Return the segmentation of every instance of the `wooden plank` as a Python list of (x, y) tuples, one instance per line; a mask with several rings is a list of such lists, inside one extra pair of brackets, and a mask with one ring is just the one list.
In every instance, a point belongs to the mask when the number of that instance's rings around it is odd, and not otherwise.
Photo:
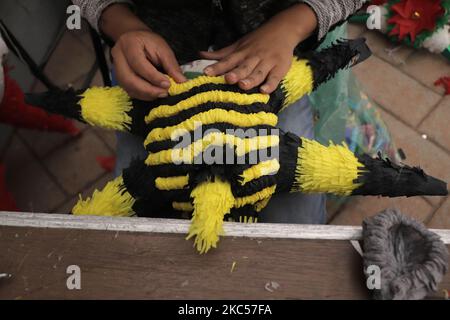
[[(132, 218), (103, 217), (89, 216), (77, 216), (62, 214), (12, 213), (4, 212), (0, 212), (0, 225), (7, 226), (15, 226), (45, 228), (61, 228), (89, 230), (102, 230), (136, 232), (177, 233), (186, 234), (189, 228), (190, 222), (186, 220), (170, 219)], [(361, 240), (362, 234), (361, 227), (353, 226), (317, 225), (273, 224), (252, 224), (232, 223), (226, 222), (224, 225), (225, 234), (229, 236), (256, 238), (310, 239), (335, 240)], [(432, 229), (433, 232), (437, 233), (446, 244), (450, 244), (450, 230), (436, 229)]]
[[(256, 239), (225, 237), (221, 240), (219, 248), (204, 255), (197, 254), (192, 247), (192, 241), (186, 241), (181, 234), (166, 234), (33, 228), (1, 226), (0, 231), (0, 272), (12, 274), (11, 279), (0, 279), (0, 299), (34, 299), (38, 298), (55, 299), (106, 299), (110, 298), (129, 299), (169, 298), (180, 299), (283, 299), (336, 298), (359, 299), (368, 297), (362, 270), (361, 258), (347, 241), (278, 239)], [(68, 265), (78, 265), (81, 269), (81, 290), (68, 290), (66, 286)], [(279, 288), (265, 287), (272, 282), (279, 284)], [(235, 266), (231, 273), (233, 262)]]
[[(348, 241), (285, 239), (256, 239), (225, 237), (221, 240), (220, 247), (202, 256), (194, 252), (191, 241), (186, 241), (181, 234), (168, 234), (34, 228), (1, 226), (0, 231), (0, 272), (13, 275), (8, 279), (0, 279), (0, 299), (220, 299), (367, 299), (371, 295), (365, 287), (361, 258)], [(71, 265), (78, 265), (81, 270), (81, 290), (68, 290), (66, 286), (67, 268)], [(450, 275), (446, 276), (437, 295), (442, 299), (442, 288), (450, 289)], [(274, 281), (280, 287), (267, 286)]]
[[(133, 218), (127, 219), (15, 213), (1, 213), (0, 218), (0, 273), (12, 274), (11, 278), (0, 279), (0, 299), (111, 299), (311, 299), (365, 299), (370, 297), (370, 293), (365, 287), (361, 257), (348, 241), (341, 241), (333, 239), (350, 240), (359, 239), (361, 230), (354, 227), (284, 225), (266, 225), (226, 224), (227, 237), (222, 237), (219, 248), (204, 255), (197, 254), (192, 246), (193, 242), (184, 240), (189, 222), (177, 220)], [(68, 290), (66, 286), (67, 275), (66, 270), (69, 265), (78, 265), (81, 269), (81, 290)], [(443, 299), (442, 289), (450, 290), (450, 275), (448, 273), (435, 297)], [(271, 282), (278, 284), (278, 288), (270, 287)], [(320, 237), (332, 237), (327, 240)]]

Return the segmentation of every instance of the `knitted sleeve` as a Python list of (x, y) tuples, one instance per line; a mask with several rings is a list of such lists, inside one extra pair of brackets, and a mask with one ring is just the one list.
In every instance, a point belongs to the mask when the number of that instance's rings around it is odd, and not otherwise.
[(317, 17), (318, 23), (318, 36), (319, 40), (323, 38), (328, 32), (332, 26), (348, 18), (352, 14), (359, 10), (362, 6), (366, 0), (304, 0), (303, 2), (309, 6), (315, 13)]
[(73, 4), (78, 5), (80, 8), (82, 17), (86, 18), (92, 27), (99, 31), (99, 26), (98, 26), (101, 15), (104, 9), (113, 4), (118, 3), (125, 3), (131, 5), (133, 3), (129, 0), (72, 0)]

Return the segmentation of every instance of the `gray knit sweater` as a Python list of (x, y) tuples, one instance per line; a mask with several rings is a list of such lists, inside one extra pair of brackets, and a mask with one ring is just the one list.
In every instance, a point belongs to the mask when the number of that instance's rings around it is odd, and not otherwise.
[[(314, 11), (318, 19), (318, 35), (319, 39), (323, 38), (332, 26), (345, 19), (350, 15), (354, 13), (361, 8), (363, 4), (366, 0), (303, 0), (303, 2), (309, 5)], [(73, 3), (79, 6), (83, 17), (87, 19), (92, 26), (98, 30), (98, 23), (103, 10), (113, 3), (127, 3), (132, 4), (132, 1), (128, 0), (73, 0)]]

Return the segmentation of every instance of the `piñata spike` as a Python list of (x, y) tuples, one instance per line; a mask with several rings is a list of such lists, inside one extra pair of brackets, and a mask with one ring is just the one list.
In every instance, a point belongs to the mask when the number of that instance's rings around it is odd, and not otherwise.
[(133, 207), (135, 200), (124, 188), (122, 176), (120, 176), (106, 185), (102, 191), (95, 190), (91, 198), (87, 198), (87, 200), (82, 200), (81, 198), (71, 211), (75, 215), (89, 215), (106, 216), (125, 217), (134, 215)]
[(226, 181), (221, 180), (219, 177), (215, 177), (214, 180), (204, 182), (195, 187), (190, 195), (193, 199), (194, 210), (187, 239), (195, 237), (194, 245), (200, 253), (206, 253), (211, 247), (215, 248), (219, 240), (219, 235), (223, 235), (223, 224), (224, 216), (234, 207), (235, 199), (231, 191), (231, 185)]
[(132, 123), (132, 119), (129, 114), (132, 109), (132, 103), (130, 98), (126, 92), (120, 87), (93, 87), (83, 92), (75, 90), (71, 88), (65, 91), (60, 90), (47, 92), (38, 94), (26, 94), (26, 102), (30, 104), (44, 109), (50, 112), (62, 115), (66, 117), (89, 123), (91, 125), (111, 129), (123, 131), (129, 131)]
[(392, 197), (426, 195), (433, 196), (444, 196), (448, 194), (447, 186), (445, 182), (425, 174), (423, 170), (417, 167), (401, 166), (393, 163), (387, 159), (378, 158), (374, 159), (367, 155), (355, 156), (345, 144), (341, 145), (331, 144), (327, 147), (315, 141), (302, 138), (301, 145), (298, 149), (298, 157), (295, 178), (291, 191), (309, 193), (331, 193), (342, 196), (355, 195), (368, 195)]

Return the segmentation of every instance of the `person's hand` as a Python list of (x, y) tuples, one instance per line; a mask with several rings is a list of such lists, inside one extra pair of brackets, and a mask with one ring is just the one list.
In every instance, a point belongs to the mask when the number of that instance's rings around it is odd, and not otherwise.
[(300, 4), (282, 12), (254, 31), (235, 43), (216, 52), (200, 52), (201, 56), (205, 58), (220, 61), (204, 69), (205, 74), (211, 76), (224, 75), (228, 84), (238, 84), (243, 90), (249, 90), (264, 83), (259, 90), (264, 93), (272, 93), (287, 73), (291, 64), (295, 47), (315, 30), (317, 25), (317, 19), (313, 11), (308, 6)]
[(186, 81), (173, 52), (169, 46), (163, 38), (157, 34), (146, 30), (134, 31), (127, 32), (121, 35), (116, 42), (111, 52), (115, 69), (117, 81), (128, 93), (131, 97), (143, 100), (151, 100), (168, 96), (167, 90), (170, 86), (169, 78), (157, 69), (159, 67), (177, 82), (182, 82)]

